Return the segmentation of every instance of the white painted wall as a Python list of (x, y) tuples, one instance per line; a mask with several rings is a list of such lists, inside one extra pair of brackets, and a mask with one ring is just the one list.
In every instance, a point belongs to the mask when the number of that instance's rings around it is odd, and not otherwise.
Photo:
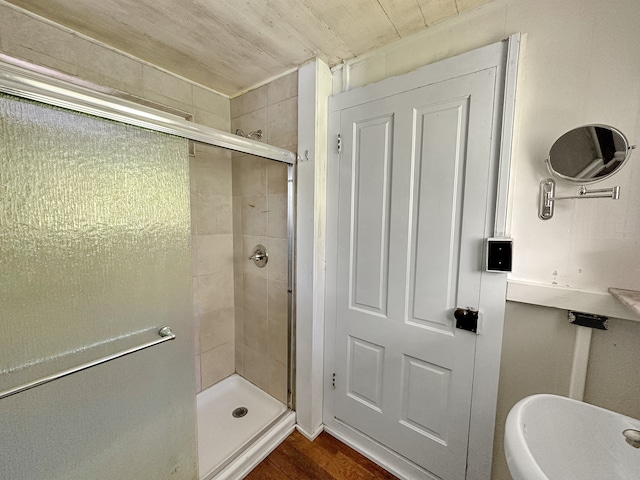
[[(515, 241), (514, 269), (511, 279), (569, 287), (585, 291), (604, 292), (610, 285), (640, 290), (640, 184), (640, 153), (635, 152), (630, 163), (613, 178), (599, 183), (598, 187), (622, 186), (621, 200), (580, 200), (557, 202), (555, 218), (546, 222), (537, 218), (538, 183), (549, 175), (543, 161), (555, 139), (573, 127), (594, 122), (614, 125), (626, 134), (632, 144), (640, 143), (640, 9), (636, 0), (494, 0), (486, 5), (353, 61), (348, 67), (348, 88), (364, 85), (391, 76), (405, 73), (422, 65), (455, 55), (504, 38), (515, 32), (521, 32), (523, 36), (517, 91), (510, 216), (510, 232)], [(578, 187), (565, 184), (558, 187), (558, 195), (575, 193)], [(344, 78), (336, 74), (333, 90), (342, 91)]]

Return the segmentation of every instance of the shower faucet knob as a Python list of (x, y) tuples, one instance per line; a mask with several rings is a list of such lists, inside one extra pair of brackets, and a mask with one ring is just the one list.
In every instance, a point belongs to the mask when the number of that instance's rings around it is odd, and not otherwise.
[(251, 256), (249, 256), (249, 260), (252, 260), (257, 267), (262, 268), (267, 265), (268, 259), (268, 254), (265, 247), (259, 244), (255, 246), (253, 252)]

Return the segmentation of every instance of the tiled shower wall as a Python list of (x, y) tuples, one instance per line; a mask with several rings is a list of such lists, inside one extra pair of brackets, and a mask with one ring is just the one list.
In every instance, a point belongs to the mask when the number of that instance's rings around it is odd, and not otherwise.
[[(288, 355), (287, 308), (288, 252), (287, 229), (287, 165), (253, 156), (232, 153), (232, 160), (235, 268), (235, 343), (236, 371), (284, 403), (287, 401), (287, 371)], [(263, 133), (262, 141), (297, 152), (297, 72), (231, 100), (231, 130), (242, 129), (246, 134), (261, 129)], [(257, 243), (267, 248), (269, 260), (265, 268), (259, 268), (248, 259)]]
[(196, 379), (199, 391), (205, 389), (235, 372), (234, 339), (235, 319), (234, 296), (232, 197), (231, 155), (230, 151), (198, 143), (195, 147), (195, 154), (190, 163), (191, 193), (194, 312), (196, 339)]

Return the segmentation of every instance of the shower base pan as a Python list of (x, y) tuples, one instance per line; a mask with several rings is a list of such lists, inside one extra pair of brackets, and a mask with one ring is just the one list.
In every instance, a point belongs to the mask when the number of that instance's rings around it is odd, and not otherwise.
[(240, 478), (251, 470), (292, 432), (295, 424), (295, 414), (283, 404), (240, 376), (235, 374), (210, 387), (197, 395), (198, 452), (199, 468), (199, 476), (201, 480), (220, 480)]

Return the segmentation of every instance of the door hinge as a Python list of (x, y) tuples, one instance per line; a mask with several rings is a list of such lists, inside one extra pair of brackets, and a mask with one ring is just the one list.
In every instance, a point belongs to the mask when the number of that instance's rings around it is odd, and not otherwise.
[(335, 385), (336, 379), (336, 373), (333, 373), (332, 376), (332, 386), (335, 390), (336, 387), (336, 383)]
[(341, 134), (337, 134), (337, 153), (339, 153), (340, 154), (342, 150), (342, 145)]

